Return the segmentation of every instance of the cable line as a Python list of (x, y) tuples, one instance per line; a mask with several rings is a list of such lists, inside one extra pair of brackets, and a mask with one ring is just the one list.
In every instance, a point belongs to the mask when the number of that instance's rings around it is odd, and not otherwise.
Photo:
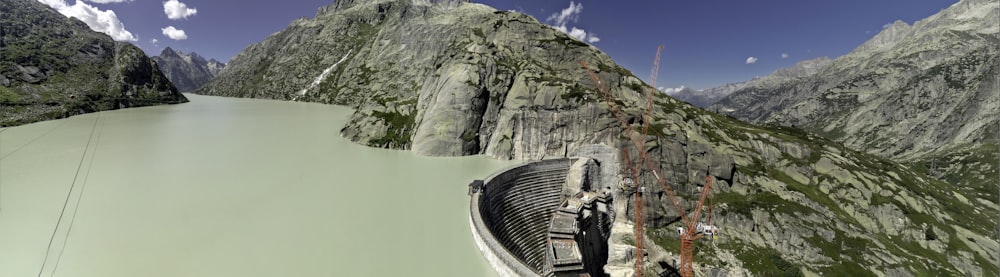
[(56, 225), (53, 229), (45, 254), (42, 265), (39, 270), (38, 277), (41, 277), (47, 263), (51, 250), (54, 239), (61, 223), (73, 191), (88, 150), (89, 150), (92, 141), (96, 130), (97, 124), (100, 118), (100, 113), (97, 113), (91, 132), (77, 168), (75, 175), (68, 192), (58, 219)]

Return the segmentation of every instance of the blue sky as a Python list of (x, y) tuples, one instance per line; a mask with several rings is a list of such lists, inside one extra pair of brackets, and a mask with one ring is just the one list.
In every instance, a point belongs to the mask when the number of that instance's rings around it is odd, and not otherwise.
[[(684, 86), (701, 89), (769, 74), (779, 68), (791, 66), (798, 61), (825, 56), (834, 58), (845, 54), (879, 32), (884, 25), (899, 19), (911, 24), (953, 4), (957, 0), (702, 0), (694, 1), (672, 0), (638, 0), (622, 1), (600, 0), (472, 0), (503, 10), (515, 10), (531, 15), (543, 23), (559, 28), (595, 45), (638, 76), (647, 79), (657, 45), (664, 45), (658, 85), (668, 87)], [(328, 0), (263, 1), (254, 0), (37, 0), (85, 20), (94, 29), (108, 33), (119, 40), (131, 41), (151, 55), (158, 55), (166, 45), (185, 52), (194, 51), (206, 57), (227, 61), (247, 46), (283, 29), (293, 20), (300, 17), (313, 17), (317, 8), (333, 2)]]

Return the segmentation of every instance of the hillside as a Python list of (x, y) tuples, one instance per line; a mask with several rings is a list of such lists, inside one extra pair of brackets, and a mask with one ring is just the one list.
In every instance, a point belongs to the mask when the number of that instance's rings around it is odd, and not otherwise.
[(770, 83), (783, 82), (813, 75), (830, 63), (830, 59), (826, 57), (821, 57), (813, 59), (801, 61), (790, 67), (778, 69), (770, 75), (763, 77), (756, 77), (747, 81), (733, 83), (729, 83), (708, 89), (698, 90), (683, 87), (679, 89), (666, 89), (664, 92), (673, 97), (699, 107), (707, 109), (714, 104), (720, 101), (729, 95), (749, 87), (765, 86)]
[(850, 53), (834, 60), (820, 70), (806, 77), (754, 84), (732, 94), (710, 108), (750, 122), (796, 126), (844, 143), (850, 147), (874, 153), (884, 157), (905, 160), (914, 160), (949, 148), (993, 142), (991, 134), (997, 134), (995, 122), (1000, 110), (1000, 96), (996, 93), (998, 89), (1000, 30), (997, 1), (977, 0), (963, 0), (948, 8), (911, 26), (901, 21), (896, 22)]
[(803, 77), (755, 84), (734, 93), (709, 108), (751, 122), (799, 127), (843, 143), (853, 148), (905, 163), (973, 197), (973, 202), (1000, 212), (995, 202), (997, 196), (998, 162), (997, 119), (1000, 114), (1000, 77), (1000, 17), (1000, 4), (994, 1), (964, 0), (936, 14), (910, 25), (897, 21), (847, 55), (837, 58), (819, 71)]
[(33, 0), (0, 0), (0, 66), (0, 122), (0, 126), (10, 126), (98, 111), (150, 105), (188, 102), (140, 49), (128, 43), (114, 41), (107, 35), (93, 31), (81, 21), (66, 17), (43, 4)]
[[(572, 38), (525, 15), (461, 1), (339, 1), (320, 9), (314, 19), (297, 19), (284, 30), (250, 46), (231, 60), (225, 71), (196, 93), (214, 95), (318, 102), (353, 106), (357, 110), (341, 133), (344, 137), (369, 146), (411, 150), (422, 155), (445, 156), (481, 154), (496, 158), (530, 160), (571, 155), (588, 144), (621, 145), (620, 130), (578, 61), (587, 61), (609, 86), (636, 128), (641, 125), (640, 108), (646, 105), (640, 93), (649, 87), (596, 48)], [(716, 215), (726, 235), (716, 244), (701, 244), (700, 268), (721, 268), (733, 274), (748, 273), (769, 277), (781, 273), (812, 272), (848, 276), (883, 274), (891, 276), (926, 275), (997, 275), (995, 221), (988, 211), (963, 194), (913, 168), (872, 155), (851, 150), (838, 143), (791, 128), (755, 126), (708, 112), (661, 94), (655, 100), (651, 134), (645, 147), (682, 195), (695, 195), (707, 169), (717, 180)], [(676, 243), (671, 241), (673, 215), (655, 187), (646, 200), (649, 224), (659, 229), (648, 232), (649, 237), (669, 251)], [(608, 264), (613, 268), (626, 268), (629, 261), (613, 258)], [(615, 236), (610, 243), (627, 245), (629, 237)], [(657, 263), (649, 262), (649, 272), (661, 271)]]

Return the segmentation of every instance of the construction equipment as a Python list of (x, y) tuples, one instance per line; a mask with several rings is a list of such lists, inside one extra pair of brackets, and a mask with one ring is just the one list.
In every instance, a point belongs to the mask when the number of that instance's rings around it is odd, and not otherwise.
[[(667, 199), (680, 216), (683, 227), (679, 233), (681, 247), (680, 272), (683, 277), (694, 277), (693, 260), (693, 242), (707, 234), (714, 237), (718, 232), (718, 228), (711, 223), (711, 195), (712, 179), (710, 175), (706, 173), (706, 181), (696, 206), (692, 208), (694, 213), (688, 216), (679, 197), (667, 182), (664, 176), (650, 158), (645, 150), (645, 143), (649, 133), (649, 128), (653, 120), (652, 116), (653, 104), (656, 96), (654, 92), (658, 73), (660, 56), (663, 47), (661, 44), (657, 49), (650, 78), (652, 85), (647, 87), (645, 95), (646, 105), (641, 121), (641, 133), (636, 133), (626, 118), (622, 109), (618, 104), (627, 105), (624, 101), (619, 102), (611, 93), (608, 87), (584, 60), (579, 62), (588, 73), (603, 100), (609, 105), (609, 109), (621, 127), (623, 136), (628, 138), (639, 157), (637, 162), (633, 162), (628, 146), (622, 148), (623, 169), (623, 184), (635, 186), (631, 191), (634, 197), (635, 239), (636, 247), (635, 276), (642, 277), (645, 270), (645, 238), (644, 233), (645, 221), (644, 200), (645, 188), (640, 177), (643, 172), (651, 174), (655, 178), (656, 182), (667, 195)], [(709, 200), (707, 224), (701, 224), (700, 219), (705, 200)]]

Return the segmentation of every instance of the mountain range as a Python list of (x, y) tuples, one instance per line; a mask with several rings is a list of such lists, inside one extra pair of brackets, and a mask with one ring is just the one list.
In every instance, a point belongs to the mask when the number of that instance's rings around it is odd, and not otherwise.
[(214, 59), (207, 60), (203, 57), (194, 52), (187, 54), (169, 47), (163, 49), (160, 55), (152, 57), (160, 69), (175, 86), (182, 92), (194, 91), (207, 83), (224, 69), (225, 64)]
[[(412, 150), (421, 155), (446, 156), (481, 154), (496, 158), (529, 160), (573, 155), (590, 144), (622, 145), (620, 129), (579, 61), (586, 61), (610, 90), (634, 129), (648, 119), (652, 129), (644, 147), (681, 195), (697, 195), (706, 170), (717, 182), (715, 199), (718, 225), (723, 226), (726, 238), (715, 244), (699, 244), (699, 271), (722, 270), (731, 275), (772, 276), (790, 274), (913, 276), (972, 275), (997, 275), (996, 208), (983, 204), (978, 191), (956, 190), (952, 184), (916, 167), (852, 148), (836, 141), (789, 126), (757, 126), (703, 110), (657, 92), (650, 118), (641, 115), (648, 102), (644, 94), (650, 87), (596, 48), (545, 25), (530, 16), (458, 0), (343, 0), (319, 9), (314, 18), (301, 18), (234, 57), (220, 74), (196, 92), (202, 94), (349, 105), (356, 110), (340, 135), (367, 146)], [(855, 62), (817, 61), (748, 83), (713, 107), (771, 115), (772, 104), (758, 110), (730, 104), (760, 87), (811, 80), (827, 83), (854, 77), (837, 75), (874, 59), (858, 54)], [(676, 236), (670, 237), (677, 214), (670, 209), (659, 187), (645, 195), (650, 251), (649, 274), (659, 274), (677, 252)], [(903, 35), (878, 35), (867, 53), (884, 53), (911, 43), (924, 44), (938, 41), (893, 42)], [(611, 276), (627, 276), (631, 265), (625, 254), (613, 252), (605, 269)], [(984, 7), (980, 2), (966, 0), (942, 12), (947, 17), (977, 16), (979, 11), (964, 6)], [(988, 36), (959, 32), (947, 37), (946, 46), (992, 40)], [(631, 232), (613, 232), (610, 244), (629, 248)], [(946, 60), (964, 53), (923, 54)], [(745, 103), (786, 103), (794, 100), (771, 99)], [(976, 20), (960, 20), (977, 30)], [(631, 230), (626, 226), (614, 226), (614, 230)]]
[(816, 72), (797, 78), (754, 84), (733, 93), (709, 108), (754, 123), (799, 127), (843, 143), (851, 148), (868, 152), (900, 162), (950, 184), (956, 189), (975, 197), (974, 202), (996, 211), (998, 165), (995, 156), (1000, 150), (997, 139), (1000, 102), (998, 79), (1000, 75), (1000, 41), (999, 4), (995, 1), (963, 0), (934, 15), (910, 25), (897, 20), (874, 37), (849, 53), (830, 62)]
[(741, 82), (724, 84), (713, 88), (696, 90), (688, 87), (672, 88), (661, 88), (660, 91), (679, 100), (687, 102), (697, 107), (706, 108), (732, 93), (744, 87), (754, 80)]
[(801, 61), (791, 67), (779, 69), (774, 72), (770, 75), (763, 77), (757, 77), (747, 81), (725, 84), (712, 88), (700, 90), (696, 90), (682, 86), (681, 88), (663, 88), (661, 91), (673, 97), (699, 107), (703, 108), (707, 108), (733, 93), (748, 87), (762, 86), (763, 84), (786, 81), (802, 77), (814, 75), (821, 69), (828, 65), (831, 60), (827, 57), (822, 57), (809, 60)]
[(730, 95), (711, 108), (750, 122), (797, 126), (843, 142), (853, 148), (872, 152), (888, 158), (912, 159), (949, 147), (983, 142), (997, 124), (990, 124), (997, 118), (1000, 102), (996, 93), (998, 70), (998, 2), (983, 0), (964, 0), (936, 14), (910, 26), (899, 20), (850, 53), (834, 60), (815, 71), (798, 78), (775, 78), (766, 82), (757, 82)]

